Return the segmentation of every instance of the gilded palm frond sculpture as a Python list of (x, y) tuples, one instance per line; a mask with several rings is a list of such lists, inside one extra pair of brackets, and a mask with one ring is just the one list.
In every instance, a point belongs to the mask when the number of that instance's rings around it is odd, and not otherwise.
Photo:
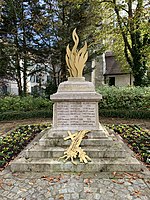
[(73, 134), (69, 131), (68, 132), (69, 136), (63, 139), (66, 140), (71, 139), (71, 143), (68, 149), (64, 152), (64, 156), (60, 157), (59, 160), (61, 159), (65, 159), (65, 161), (69, 160), (70, 159), (73, 164), (77, 165), (77, 164), (74, 160), (74, 159), (79, 158), (81, 163), (89, 163), (87, 162), (92, 160), (91, 159), (86, 153), (80, 146), (80, 145), (82, 141), (85, 136), (89, 131), (85, 130), (84, 130), (77, 132)]
[(66, 52), (66, 61), (68, 68), (68, 72), (69, 70), (70, 77), (82, 77), (83, 70), (88, 57), (87, 47), (87, 43), (85, 40), (85, 43), (83, 47), (82, 47), (78, 52), (77, 47), (79, 43), (79, 38), (76, 32), (76, 29), (74, 29), (72, 35), (73, 40), (75, 44), (74, 45), (71, 52), (71, 49), (70, 51), (69, 44), (67, 45)]

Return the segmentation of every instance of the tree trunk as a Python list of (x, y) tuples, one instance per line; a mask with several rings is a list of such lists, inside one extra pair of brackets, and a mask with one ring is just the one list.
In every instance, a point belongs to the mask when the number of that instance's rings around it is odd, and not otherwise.
[(133, 58), (133, 70), (132, 68), (134, 79), (134, 85), (137, 86), (143, 86), (145, 81), (144, 79), (145, 77), (146, 71), (146, 67), (145, 62), (144, 62), (140, 59), (142, 59), (142, 53), (140, 53), (140, 49), (139, 51), (137, 51)]
[(15, 38), (15, 43), (17, 48), (16, 55), (16, 60), (15, 61), (16, 65), (16, 69), (17, 73), (16, 72), (17, 77), (16, 77), (18, 88), (18, 95), (21, 96), (22, 96), (22, 84), (21, 73), (20, 60), (19, 56), (18, 47), (19, 46), (18, 43), (18, 39), (17, 34)]
[(23, 67), (24, 65), (23, 72), (23, 91), (25, 97), (27, 93), (27, 62), (25, 57), (24, 59), (24, 63)]
[(62, 49), (61, 54), (61, 82), (64, 81), (68, 80), (67, 79), (66, 74), (67, 76), (67, 72), (65, 58), (66, 50), (64, 49)]
[(52, 64), (52, 68), (53, 82), (56, 87), (57, 85), (57, 81), (58, 83), (56, 75), (55, 65)]
[[(134, 85), (136, 86), (140, 86), (144, 85), (144, 81), (146, 72), (146, 63), (147, 62), (143, 61), (144, 56), (142, 52), (143, 50), (142, 35), (140, 28), (141, 21), (140, 21), (142, 14), (142, 10), (143, 0), (139, 0), (135, 11), (135, 14), (133, 14), (133, 9), (132, 7), (133, 1), (131, 0), (128, 1), (128, 26), (129, 24), (128, 31), (128, 35), (125, 28), (124, 27), (122, 17), (119, 12), (119, 10), (116, 0), (113, 0), (114, 5), (114, 9), (117, 16), (117, 19), (122, 36), (124, 43), (125, 46), (124, 51), (126, 59), (132, 70), (132, 73), (134, 77)], [(131, 44), (130, 43), (130, 39), (129, 41), (128, 37), (130, 34)]]
[(26, 40), (26, 35), (25, 37), (26, 32), (25, 28), (25, 24), (24, 19), (25, 21), (24, 12), (24, 6), (22, 1), (22, 23), (23, 37), (23, 53), (24, 57), (23, 70), (23, 92), (25, 97), (27, 93), (27, 54), (26, 47), (27, 49)]

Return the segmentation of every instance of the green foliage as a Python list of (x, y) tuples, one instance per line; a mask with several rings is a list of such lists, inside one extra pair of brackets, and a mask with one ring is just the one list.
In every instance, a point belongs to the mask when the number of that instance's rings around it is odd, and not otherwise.
[(100, 109), (99, 111), (100, 117), (115, 117), (129, 119), (129, 118), (134, 119), (150, 119), (150, 110), (139, 110), (123, 109)]
[[(104, 86), (98, 88), (97, 91), (98, 93), (102, 94), (102, 99), (99, 105), (99, 110), (100, 116), (111, 117), (131, 118), (148, 119), (150, 118), (150, 88), (146, 87), (143, 88), (139, 87), (119, 87), (121, 88)], [(0, 120), (5, 120), (22, 119), (40, 117), (46, 118), (47, 117), (52, 117), (53, 113), (53, 103), (48, 99), (40, 98), (42, 97), (34, 98), (31, 96), (24, 97), (20, 97), (16, 96), (17, 97), (6, 96), (8, 97), (0, 98)], [(49, 94), (47, 94), (48, 98), (49, 98)]]
[(24, 97), (14, 96), (7, 96), (3, 98), (0, 98), (0, 111), (1, 113), (11, 111), (15, 111), (19, 112), (26, 111), (38, 111), (44, 109), (51, 110), (52, 106), (52, 102), (50, 100), (46, 99), (40, 97), (34, 98), (31, 96)]
[[(66, 80), (68, 73), (66, 66), (65, 56), (66, 52), (66, 47), (68, 43), (72, 46), (72, 32), (74, 28), (77, 28), (78, 35), (80, 36), (80, 44), (82, 47), (82, 42), (86, 39), (88, 43), (89, 57), (93, 57), (100, 54), (104, 51), (102, 43), (98, 37), (100, 31), (97, 27), (101, 18), (97, 15), (98, 9), (94, 9), (95, 7), (91, 0), (70, 1), (66, 0), (61, 1), (59, 0), (52, 1), (42, 0), (31, 1), (21, 0), (3, 0), (1, 16), (2, 18), (0, 26), (2, 38), (0, 42), (0, 53), (1, 57), (0, 66), (5, 70), (1, 70), (5, 76), (13, 77), (17, 80), (19, 96), (27, 94), (27, 77), (34, 74), (45, 71), (49, 73), (53, 82), (59, 84), (62, 80)], [(40, 66), (38, 70), (35, 69), (36, 65)], [(10, 66), (9, 70), (6, 70), (6, 66)], [(97, 48), (96, 48), (98, 44), (100, 46)], [(21, 74), (23, 74), (23, 79), (21, 75)]]
[(0, 98), (0, 121), (3, 120), (4, 120), (23, 119), (41, 117), (44, 118), (48, 117), (52, 117), (53, 111), (53, 104), (50, 100), (42, 98), (42, 97), (33, 98), (32, 96), (23, 97), (15, 96), (7, 96), (3, 98)]
[(108, 127), (112, 129), (116, 132), (127, 142), (130, 147), (136, 154), (140, 155), (140, 157), (142, 160), (143, 161), (150, 164), (150, 153), (149, 149), (150, 145), (149, 144), (150, 136), (150, 132), (148, 130), (144, 130), (140, 127), (137, 125), (131, 125), (122, 124), (118, 125), (108, 125)]
[(51, 97), (49, 96), (57, 92), (57, 88), (56, 84), (55, 84), (50, 81), (50, 83), (49, 81), (46, 85), (45, 94), (46, 98), (50, 99), (49, 98)]
[(15, 130), (7, 134), (5, 137), (1, 138), (0, 139), (0, 168), (4, 167), (11, 159), (18, 155), (25, 146), (39, 133), (43, 130), (48, 127), (50, 127), (50, 125), (46, 124), (48, 125), (41, 124), (43, 125), (30, 125), (20, 126)]
[[(134, 0), (128, 1), (99, 1), (104, 3), (104, 5), (108, 5), (107, 10), (111, 11), (111, 17), (108, 23), (108, 19), (106, 24), (116, 24), (108, 30), (109, 33), (107, 39), (110, 44), (110, 48), (115, 52), (116, 56), (121, 63), (121, 66), (125, 58), (127, 62), (134, 77), (134, 86), (147, 86), (147, 77), (146, 72), (149, 66), (149, 60), (150, 56), (149, 51), (149, 42), (150, 44), (149, 31), (150, 29), (149, 22), (147, 2), (146, 0), (141, 1), (141, 0), (134, 1)], [(112, 43), (112, 38), (113, 40), (113, 46)], [(125, 64), (126, 68), (128, 66)]]
[(51, 118), (53, 115), (52, 106), (51, 109), (47, 110), (49, 109), (41, 110), (34, 111), (20, 112), (15, 112), (17, 111), (9, 112), (5, 112), (0, 114), (0, 121), (7, 120), (18, 120), (22, 119), (37, 118)]
[(99, 87), (97, 90), (98, 93), (102, 94), (102, 98), (103, 98), (99, 105), (100, 109), (112, 109), (116, 110), (120, 109), (125, 110), (126, 108), (128, 112), (132, 110), (137, 110), (135, 111), (141, 110), (150, 111), (150, 88), (148, 87), (121, 87), (119, 88), (111, 86), (112, 87), (104, 86), (103, 87)]

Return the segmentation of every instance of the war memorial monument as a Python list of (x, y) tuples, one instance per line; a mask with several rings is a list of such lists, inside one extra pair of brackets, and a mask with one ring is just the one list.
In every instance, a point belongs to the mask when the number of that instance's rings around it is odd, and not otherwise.
[(99, 117), (98, 104), (102, 96), (95, 91), (95, 88), (92, 82), (85, 81), (85, 78), (82, 76), (84, 67), (88, 57), (87, 46), (86, 41), (84, 45), (79, 51), (77, 48), (78, 47), (79, 39), (75, 29), (72, 34), (74, 43), (72, 50), (67, 45), (66, 54), (66, 62), (70, 76), (67, 81), (63, 82), (59, 85), (57, 93), (53, 94), (50, 98), (54, 102), (53, 109), (53, 121), (52, 128), (45, 130), (42, 134), (41, 138), (26, 150), (24, 156), (13, 161), (10, 169), (14, 172), (81, 172), (87, 173), (118, 172), (137, 172), (141, 170), (141, 163), (128, 152), (122, 140), (111, 132), (107, 131), (99, 122)]

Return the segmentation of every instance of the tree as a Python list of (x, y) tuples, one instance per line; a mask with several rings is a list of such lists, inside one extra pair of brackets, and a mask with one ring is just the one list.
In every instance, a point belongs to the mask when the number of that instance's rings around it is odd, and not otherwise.
[[(116, 27), (112, 28), (111, 30), (113, 31), (111, 35), (113, 35), (112, 37), (114, 42), (113, 45), (122, 52), (122, 47), (120, 44), (121, 42), (123, 45), (123, 53), (126, 60), (129, 65), (131, 70), (134, 77), (134, 85), (136, 86), (140, 86), (145, 85), (146, 77), (147, 79), (146, 73), (148, 69), (149, 49), (150, 40), (149, 36), (150, 24), (148, 20), (148, 14), (147, 16), (148, 8), (148, 1), (140, 0), (130, 0), (124, 1), (110, 0), (107, 0), (103, 1), (99, 1), (103, 6), (105, 5), (110, 11), (116, 15), (112, 14), (113, 22), (115, 22)], [(118, 44), (117, 43), (120, 39), (120, 43)]]
[(34, 51), (36, 52), (38, 50), (35, 43), (34, 32), (34, 25), (36, 25), (37, 13), (38, 12), (34, 12), (38, 6), (40, 7), (38, 0), (31, 1), (29, 0), (4, 0), (4, 3), (2, 7), (2, 12), (1, 17), (2, 19), (0, 25), (1, 29), (0, 34), (1, 32), (1, 53), (0, 66), (1, 70), (7, 66), (9, 66), (9, 70), (5, 70), (5, 75), (8, 79), (11, 76), (17, 82), (18, 86), (18, 91), (19, 95), (27, 95), (27, 79), (29, 72), (31, 69), (31, 65), (34, 65), (36, 58)]
[[(96, 13), (97, 11), (92, 3), (92, 0), (79, 0), (75, 1), (71, 0), (70, 1), (64, 0), (31, 0), (4, 0), (4, 4), (2, 8), (2, 20), (0, 24), (2, 40), (1, 42), (2, 46), (0, 66), (2, 70), (7, 60), (8, 71), (6, 71), (7, 77), (10, 72), (13, 78), (17, 81), (18, 87), (19, 95), (25, 95), (27, 92), (27, 77), (46, 70), (51, 74), (52, 81), (56, 86), (62, 81), (66, 80), (67, 74), (67, 68), (65, 60), (66, 48), (67, 44), (73, 44), (72, 39), (72, 31), (76, 28), (81, 40), (79, 45), (81, 46), (83, 41), (86, 39), (88, 43), (88, 47), (90, 54), (89, 59), (101, 53), (103, 49), (101, 45), (95, 51), (98, 41), (99, 28), (98, 30), (97, 27), (100, 20), (98, 15)], [(37, 65), (42, 66), (38, 68), (31, 68), (31, 65)]]
[[(43, 37), (45, 42), (41, 44), (44, 50), (42, 54), (41, 52), (41, 57), (44, 57), (46, 61), (50, 65), (49, 71), (54, 79), (54, 82), (58, 84), (62, 81), (66, 80), (68, 74), (66, 64), (65, 57), (66, 51), (66, 47), (68, 43), (73, 45), (72, 38), (72, 31), (76, 28), (81, 40), (79, 45), (86, 39), (88, 43), (90, 52), (90, 59), (92, 56), (96, 56), (96, 53), (102, 53), (102, 45), (96, 52), (94, 49), (98, 42), (97, 37), (98, 35), (97, 24), (100, 20), (98, 15), (95, 15), (93, 7), (90, 0), (76, 1), (71, 1), (64, 0), (62, 1), (58, 0), (50, 1), (46, 0), (48, 1), (43, 1), (47, 10), (45, 14), (43, 10), (39, 22), (43, 24), (39, 29), (36, 34), (43, 33), (39, 37)], [(47, 28), (42, 29), (45, 25)], [(42, 16), (44, 18), (42, 21)], [(57, 76), (57, 81), (56, 79)]]

